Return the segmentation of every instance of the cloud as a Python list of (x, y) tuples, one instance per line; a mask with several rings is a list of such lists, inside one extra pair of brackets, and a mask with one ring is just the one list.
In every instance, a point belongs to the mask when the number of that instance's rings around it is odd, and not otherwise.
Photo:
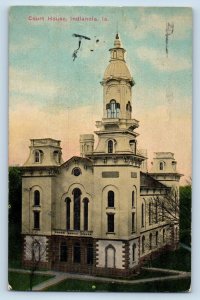
[(183, 57), (178, 56), (174, 53), (170, 53), (169, 57), (166, 57), (166, 53), (160, 51), (153, 48), (141, 47), (139, 47), (136, 51), (137, 56), (143, 61), (144, 61), (152, 65), (152, 66), (160, 71), (167, 72), (174, 72), (189, 69), (193, 66), (190, 60)]
[(131, 34), (131, 35), (134, 39), (138, 40), (146, 38), (148, 34), (152, 33), (159, 36), (165, 37), (166, 29), (166, 23), (173, 23), (174, 25), (174, 29), (173, 38), (177, 40), (181, 40), (187, 37), (191, 34), (192, 26), (192, 15), (188, 13), (184, 15), (178, 14), (169, 16), (163, 16), (159, 14), (148, 14), (148, 10), (147, 13), (143, 12), (142, 14), (141, 12), (141, 17), (138, 22), (128, 19), (127, 22), (129, 22), (129, 26), (134, 29)]

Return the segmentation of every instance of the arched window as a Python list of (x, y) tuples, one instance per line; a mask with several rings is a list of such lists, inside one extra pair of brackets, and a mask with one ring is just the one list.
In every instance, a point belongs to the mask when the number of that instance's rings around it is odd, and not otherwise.
[(142, 202), (141, 211), (141, 226), (144, 227), (144, 205)]
[(135, 206), (135, 193), (136, 192), (132, 191), (132, 208), (136, 207)]
[(115, 268), (115, 258), (116, 250), (112, 245), (108, 245), (105, 249), (105, 260), (106, 258), (105, 264), (107, 268)]
[(116, 58), (117, 56), (117, 51), (115, 49), (113, 52), (113, 58)]
[(60, 261), (63, 262), (67, 262), (68, 256), (68, 251), (66, 242), (61, 242), (60, 247)]
[(111, 103), (107, 103), (106, 107), (107, 113), (107, 117), (110, 118), (117, 118), (119, 117), (120, 105), (121, 104), (117, 103), (113, 98), (110, 102)]
[(132, 108), (129, 100), (128, 103), (126, 105), (126, 110), (130, 112), (132, 111)]
[(66, 203), (66, 230), (70, 230), (70, 206), (71, 200), (68, 196), (65, 201)]
[(32, 261), (35, 262), (39, 262), (41, 259), (41, 245), (39, 241), (38, 240), (34, 240), (32, 243)]
[(113, 141), (111, 140), (109, 140), (108, 143), (108, 153), (113, 153), (114, 147)]
[(34, 155), (34, 162), (37, 163), (41, 163), (41, 161), (43, 153), (41, 150), (35, 150)]
[(136, 244), (133, 244), (132, 247), (132, 261), (134, 262), (136, 258), (135, 251), (136, 253)]
[(88, 205), (89, 201), (88, 198), (84, 198), (83, 200), (84, 206), (84, 230), (87, 231), (88, 229)]
[(142, 253), (146, 252), (145, 251), (145, 236), (142, 236)]
[(80, 263), (81, 261), (81, 252), (80, 243), (75, 243), (74, 246), (73, 256), (74, 260), (73, 258), (74, 263)]
[(53, 152), (53, 154), (54, 158), (57, 163), (60, 163), (61, 157), (61, 153), (60, 152), (56, 150), (56, 151)]
[(74, 230), (80, 230), (80, 205), (81, 193), (80, 189), (76, 188), (73, 190), (74, 202)]
[(149, 236), (149, 248), (151, 251), (152, 247), (152, 233), (150, 233)]
[(40, 192), (37, 190), (35, 190), (34, 193), (34, 206), (40, 206)]
[(108, 207), (112, 207), (113, 209), (114, 205), (114, 192), (113, 191), (109, 191), (108, 194)]
[(159, 166), (160, 170), (164, 170), (164, 162), (160, 162)]
[(92, 244), (88, 244), (87, 247), (87, 264), (88, 264), (92, 265), (93, 263), (93, 245)]

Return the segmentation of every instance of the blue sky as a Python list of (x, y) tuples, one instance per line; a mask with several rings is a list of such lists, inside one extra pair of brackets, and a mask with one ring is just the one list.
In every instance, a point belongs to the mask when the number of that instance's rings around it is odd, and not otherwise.
[[(133, 89), (133, 117), (140, 120), (139, 141), (142, 148), (147, 148), (150, 159), (155, 151), (173, 151), (178, 161), (181, 171), (189, 175), (191, 171), (191, 114), (192, 90), (192, 9), (182, 8), (88, 7), (14, 7), (10, 10), (9, 21), (9, 56), (10, 82), (9, 86), (10, 120), (10, 164), (22, 164), (26, 159), (29, 139), (39, 137), (38, 133), (63, 140), (64, 159), (73, 154), (78, 154), (78, 134), (95, 130), (94, 122), (102, 117), (102, 89), (100, 85), (105, 69), (109, 62), (109, 49), (113, 46), (114, 38), (117, 28), (124, 47), (127, 51), (127, 63), (136, 84)], [(83, 40), (77, 58), (74, 62), (71, 55), (78, 46), (78, 39), (72, 36), (73, 33), (87, 35), (91, 40)], [(166, 54), (165, 34), (167, 22), (174, 24), (174, 33), (169, 37), (168, 48), (168, 58)], [(69, 21), (70, 17), (93, 17), (97, 18), (98, 22)], [(47, 17), (65, 17), (68, 22), (49, 22)], [(29, 16), (34, 17), (44, 17), (44, 21), (28, 21)], [(102, 17), (108, 20), (102, 21)], [(20, 122), (23, 115), (23, 123)]]

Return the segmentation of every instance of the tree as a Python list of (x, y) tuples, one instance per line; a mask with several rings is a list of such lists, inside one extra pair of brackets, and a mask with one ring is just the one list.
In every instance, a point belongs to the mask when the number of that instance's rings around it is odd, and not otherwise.
[(191, 194), (192, 190), (191, 183), (188, 183), (188, 185), (180, 187), (180, 241), (189, 245), (191, 244)]

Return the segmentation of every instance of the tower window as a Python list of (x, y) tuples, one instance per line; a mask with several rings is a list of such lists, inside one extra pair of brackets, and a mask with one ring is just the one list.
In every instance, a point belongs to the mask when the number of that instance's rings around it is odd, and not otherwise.
[(74, 200), (74, 230), (80, 230), (80, 203), (81, 193), (80, 189), (77, 188), (73, 190)]
[(136, 192), (132, 191), (132, 208), (136, 207), (135, 206), (135, 193)]
[(110, 118), (118, 118), (119, 116), (120, 104), (116, 102), (117, 101), (113, 99), (106, 105), (107, 113), (107, 117)]
[(34, 162), (37, 163), (41, 163), (42, 156), (43, 152), (40, 150), (36, 150), (34, 154)]
[(132, 107), (130, 103), (130, 101), (128, 101), (128, 103), (126, 105), (126, 110), (130, 112), (132, 112)]
[(160, 162), (159, 167), (160, 170), (164, 170), (164, 162)]
[(108, 194), (108, 207), (112, 207), (113, 209), (114, 205), (114, 192), (113, 191), (109, 191)]
[(114, 147), (113, 142), (114, 141), (110, 140), (108, 142), (108, 153), (113, 153)]
[(114, 231), (114, 214), (107, 214), (107, 229), (108, 233), (113, 233)]
[(35, 192), (34, 190), (34, 206), (39, 206), (40, 204), (40, 193), (37, 189)]

